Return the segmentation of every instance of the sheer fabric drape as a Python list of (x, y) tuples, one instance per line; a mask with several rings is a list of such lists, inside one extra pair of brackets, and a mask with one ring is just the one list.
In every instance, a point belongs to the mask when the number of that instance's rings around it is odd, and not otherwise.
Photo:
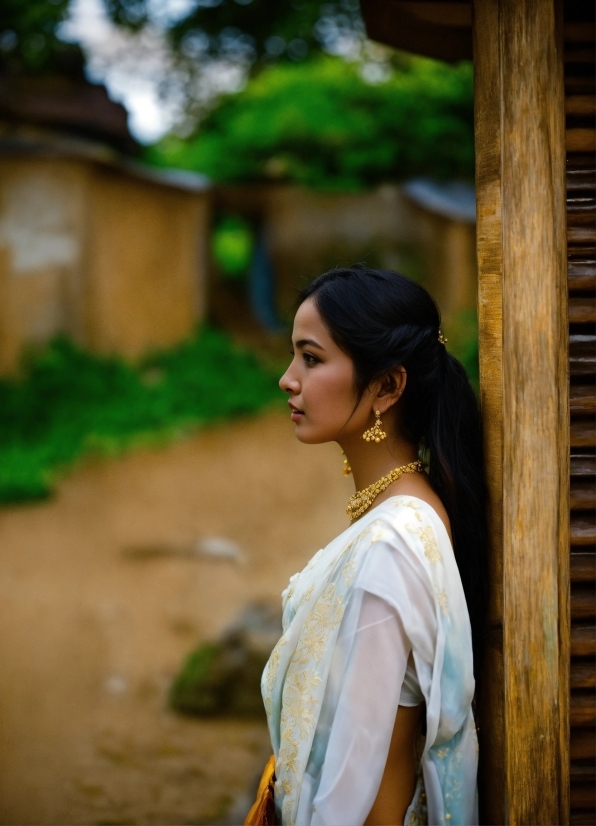
[(449, 537), (433, 508), (415, 497), (398, 496), (377, 506), (314, 557), (304, 571), (292, 578), (284, 594), (284, 633), (263, 675), (263, 692), (276, 759), (276, 803), (283, 826), (361, 826), (370, 812), (382, 780), (398, 705), (426, 704), (426, 739), (422, 746), (416, 793), (406, 815), (405, 824), (472, 824), (477, 822), (476, 786), (477, 742), (471, 707), (473, 687), (470, 623)]

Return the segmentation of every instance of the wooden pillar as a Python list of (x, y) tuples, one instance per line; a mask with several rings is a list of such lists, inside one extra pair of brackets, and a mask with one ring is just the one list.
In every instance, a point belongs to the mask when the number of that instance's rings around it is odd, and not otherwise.
[(481, 722), (483, 764), (481, 784), (485, 821), (494, 824), (568, 824), (569, 470), (564, 110), (561, 22), (556, 0), (474, 0), (474, 40), (477, 179), (477, 226), (481, 402), (483, 410), (490, 503), (492, 593)]

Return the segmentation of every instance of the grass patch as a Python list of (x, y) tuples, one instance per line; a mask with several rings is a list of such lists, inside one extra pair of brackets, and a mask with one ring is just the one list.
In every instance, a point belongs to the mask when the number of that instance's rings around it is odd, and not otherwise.
[(51, 493), (57, 478), (79, 459), (90, 454), (115, 455), (137, 445), (162, 443), (207, 424), (258, 411), (280, 397), (277, 372), (263, 366), (251, 352), (237, 348), (225, 334), (204, 326), (190, 339), (171, 349), (152, 353), (133, 365), (118, 358), (93, 355), (80, 349), (67, 339), (58, 338), (41, 352), (29, 356), (19, 379), (0, 379), (0, 503), (13, 503), (42, 499)]

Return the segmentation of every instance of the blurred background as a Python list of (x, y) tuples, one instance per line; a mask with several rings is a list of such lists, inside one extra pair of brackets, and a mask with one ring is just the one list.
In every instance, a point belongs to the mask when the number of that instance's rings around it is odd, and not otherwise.
[(277, 380), (287, 361), (296, 290), (328, 267), (356, 262), (400, 270), (426, 286), (440, 304), (448, 347), (463, 361), (475, 386), (477, 366), (472, 66), (417, 58), (366, 40), (358, 0), (4, 0), (0, 8), (0, 804), (2, 824), (241, 824), (270, 748), (259, 692), (260, 673), (280, 630), (279, 593), (315, 552), (347, 526), (345, 504), (352, 490), (337, 445), (306, 447), (296, 442)]

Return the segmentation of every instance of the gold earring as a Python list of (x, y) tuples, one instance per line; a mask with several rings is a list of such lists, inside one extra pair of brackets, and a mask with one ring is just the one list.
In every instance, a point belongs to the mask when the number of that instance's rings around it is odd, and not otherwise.
[(383, 431), (382, 427), (380, 411), (376, 410), (375, 413), (376, 418), (373, 427), (365, 431), (362, 437), (365, 441), (369, 442), (374, 441), (375, 443), (379, 443), (387, 437), (387, 433)]
[(342, 455), (344, 456), (343, 463), (344, 466), (342, 471), (344, 476), (347, 476), (351, 474), (352, 470), (346, 455), (342, 450)]

